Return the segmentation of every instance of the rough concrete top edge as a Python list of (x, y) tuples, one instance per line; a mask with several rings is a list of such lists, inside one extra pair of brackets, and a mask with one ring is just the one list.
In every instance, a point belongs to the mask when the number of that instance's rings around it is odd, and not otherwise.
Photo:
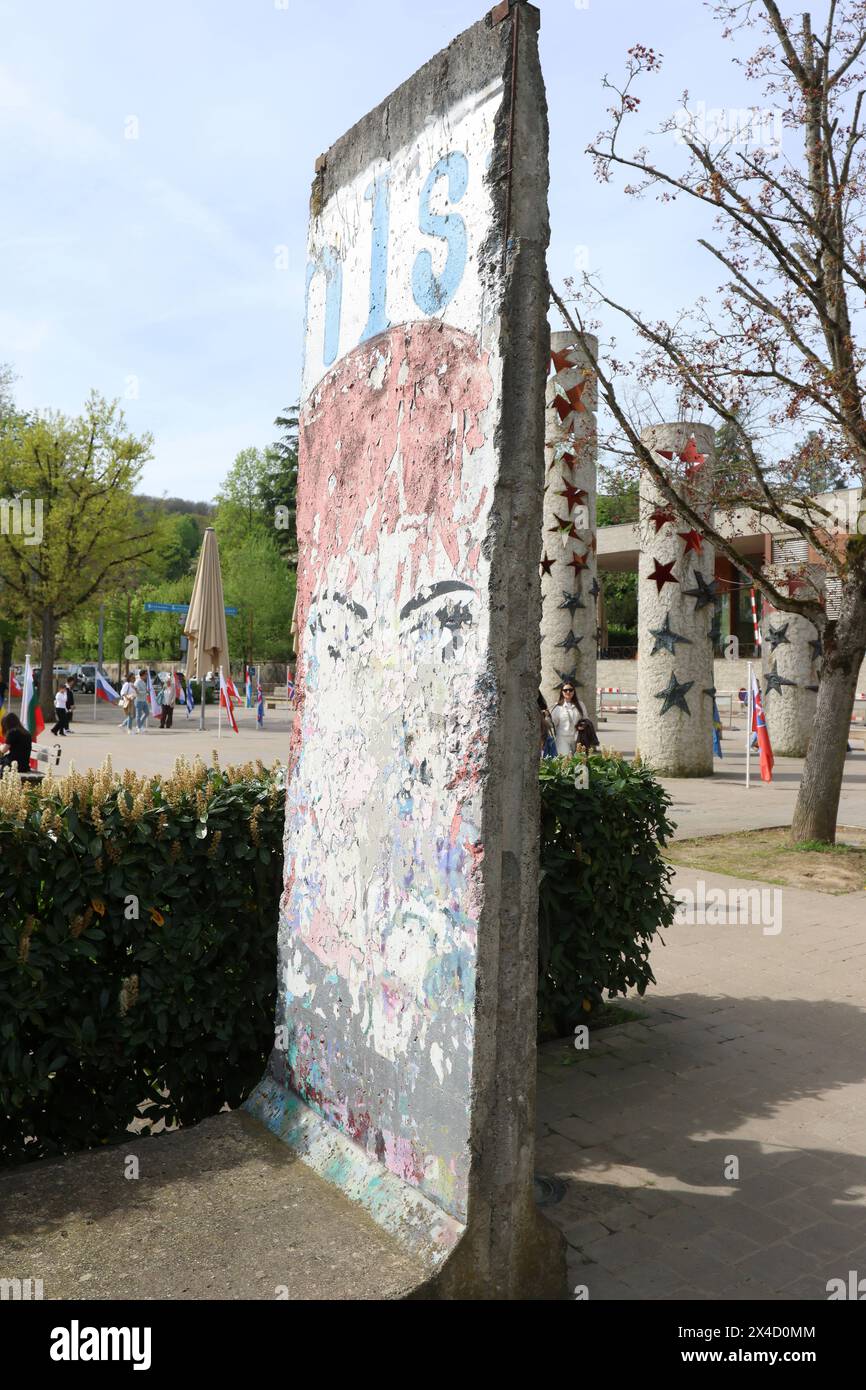
[[(432, 115), (444, 114), (468, 92), (481, 90), (495, 79), (503, 76), (510, 57), (511, 25), (504, 22), (493, 23), (493, 6), (474, 24), (457, 36), (364, 116), (317, 159), (314, 186), (319, 185), (316, 202), (319, 208), (341, 187), (358, 174), (375, 155), (402, 148), (423, 131)], [(519, 8), (522, 24), (529, 24), (536, 33), (540, 27), (540, 9), (524, 0), (512, 0), (511, 12)], [(419, 101), (419, 91), (427, 95)]]

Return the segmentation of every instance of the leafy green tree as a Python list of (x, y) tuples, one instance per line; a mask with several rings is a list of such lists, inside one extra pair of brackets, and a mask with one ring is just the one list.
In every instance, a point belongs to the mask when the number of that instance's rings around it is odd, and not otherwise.
[[(297, 405), (284, 409), (274, 422), (280, 429), (280, 435), (267, 451), (267, 465), (260, 491), (263, 507), (273, 522), (277, 546), (284, 557), (292, 566), (297, 564), (296, 500), (298, 469), (298, 418)], [(286, 521), (288, 525), (276, 525), (277, 519)]]
[(223, 562), (223, 581), (226, 604), (239, 608), (238, 617), (229, 619), (229, 649), (246, 663), (262, 660), (287, 659), (292, 648), (291, 622), (295, 593), (295, 573), (288, 570), (273, 535), (261, 532), (252, 535), (227, 555)]
[[(37, 545), (32, 543), (35, 531), (9, 534), (0, 550), (0, 577), (25, 611), (31, 611), (41, 627), (41, 668), (49, 674), (54, 666), (58, 626), (106, 587), (115, 587), (117, 580), (152, 548), (152, 530), (143, 530), (133, 491), (152, 448), (151, 436), (134, 437), (128, 430), (119, 405), (93, 393), (77, 420), (53, 412), (14, 422), (0, 436), (0, 496), (34, 504), (31, 519), (41, 516), (41, 536)], [(41, 681), (40, 702), (45, 715), (54, 711), (51, 678)]]

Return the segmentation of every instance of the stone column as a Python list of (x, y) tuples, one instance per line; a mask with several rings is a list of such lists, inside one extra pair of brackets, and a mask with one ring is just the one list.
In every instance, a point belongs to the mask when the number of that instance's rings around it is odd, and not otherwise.
[[(765, 598), (761, 625), (763, 678), (762, 685), (764, 711), (774, 755), (793, 757), (805, 756), (815, 717), (822, 642), (816, 627), (804, 617), (775, 609)], [(764, 571), (775, 587), (796, 597), (824, 596), (825, 574), (823, 567), (812, 564), (787, 562), (768, 565)]]
[[(638, 706), (636, 746), (641, 758), (662, 775), (674, 777), (708, 776), (713, 772), (712, 733), (712, 705), (714, 688), (713, 639), (715, 605), (714, 550), (690, 524), (684, 520), (662, 495), (650, 474), (644, 469), (640, 484), (639, 531), (641, 547), (638, 576)], [(696, 510), (706, 515), (710, 508), (714, 454), (714, 431), (706, 424), (679, 422), (647, 428), (641, 439), (658, 453), (661, 464), (669, 469), (678, 491), (688, 490)]]
[[(596, 554), (597, 395), (596, 382), (587, 357), (570, 332), (551, 333), (552, 373), (547, 382), (545, 420), (545, 481), (541, 567), (542, 591), (541, 654), (542, 692), (551, 706), (559, 699), (560, 687), (567, 678), (572, 681), (593, 722), (596, 718), (596, 598), (599, 591)], [(590, 338), (591, 352), (597, 354), (597, 339)]]

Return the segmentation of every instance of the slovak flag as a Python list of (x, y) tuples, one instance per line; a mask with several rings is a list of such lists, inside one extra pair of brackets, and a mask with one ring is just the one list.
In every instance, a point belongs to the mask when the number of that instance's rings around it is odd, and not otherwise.
[(155, 718), (159, 718), (161, 712), (156, 697), (151, 675), (148, 668), (147, 679), (147, 683), (148, 697), (151, 715)]
[[(236, 721), (232, 704), (232, 695), (231, 693), (234, 688), (230, 680), (227, 682), (224, 676), (222, 668), (220, 668), (220, 703), (225, 708), (230, 723), (235, 732), (238, 733), (238, 726)], [(237, 698), (236, 691), (235, 698)]]
[(752, 677), (752, 693), (753, 709), (752, 728), (757, 737), (760, 761), (760, 775), (762, 780), (766, 782), (772, 781), (774, 759), (765, 719), (760, 691), (756, 677), (753, 672)]
[(95, 681), (96, 697), (110, 703), (116, 703), (120, 696), (101, 671), (97, 671)]

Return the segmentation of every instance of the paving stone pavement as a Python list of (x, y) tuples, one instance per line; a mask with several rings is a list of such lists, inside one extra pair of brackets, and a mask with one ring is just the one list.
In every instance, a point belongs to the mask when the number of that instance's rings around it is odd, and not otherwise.
[[(652, 954), (656, 986), (625, 1004), (640, 1019), (591, 1033), (588, 1050), (577, 1050), (569, 1039), (540, 1048), (537, 1171), (566, 1179), (566, 1196), (546, 1213), (563, 1228), (568, 1243), (570, 1285), (585, 1285), (590, 1299), (827, 1299), (827, 1280), (866, 1270), (866, 894), (833, 896), (785, 887), (782, 891), (782, 931), (765, 935), (762, 924), (673, 925)], [(742, 888), (742, 880), (680, 868), (676, 887)]]

